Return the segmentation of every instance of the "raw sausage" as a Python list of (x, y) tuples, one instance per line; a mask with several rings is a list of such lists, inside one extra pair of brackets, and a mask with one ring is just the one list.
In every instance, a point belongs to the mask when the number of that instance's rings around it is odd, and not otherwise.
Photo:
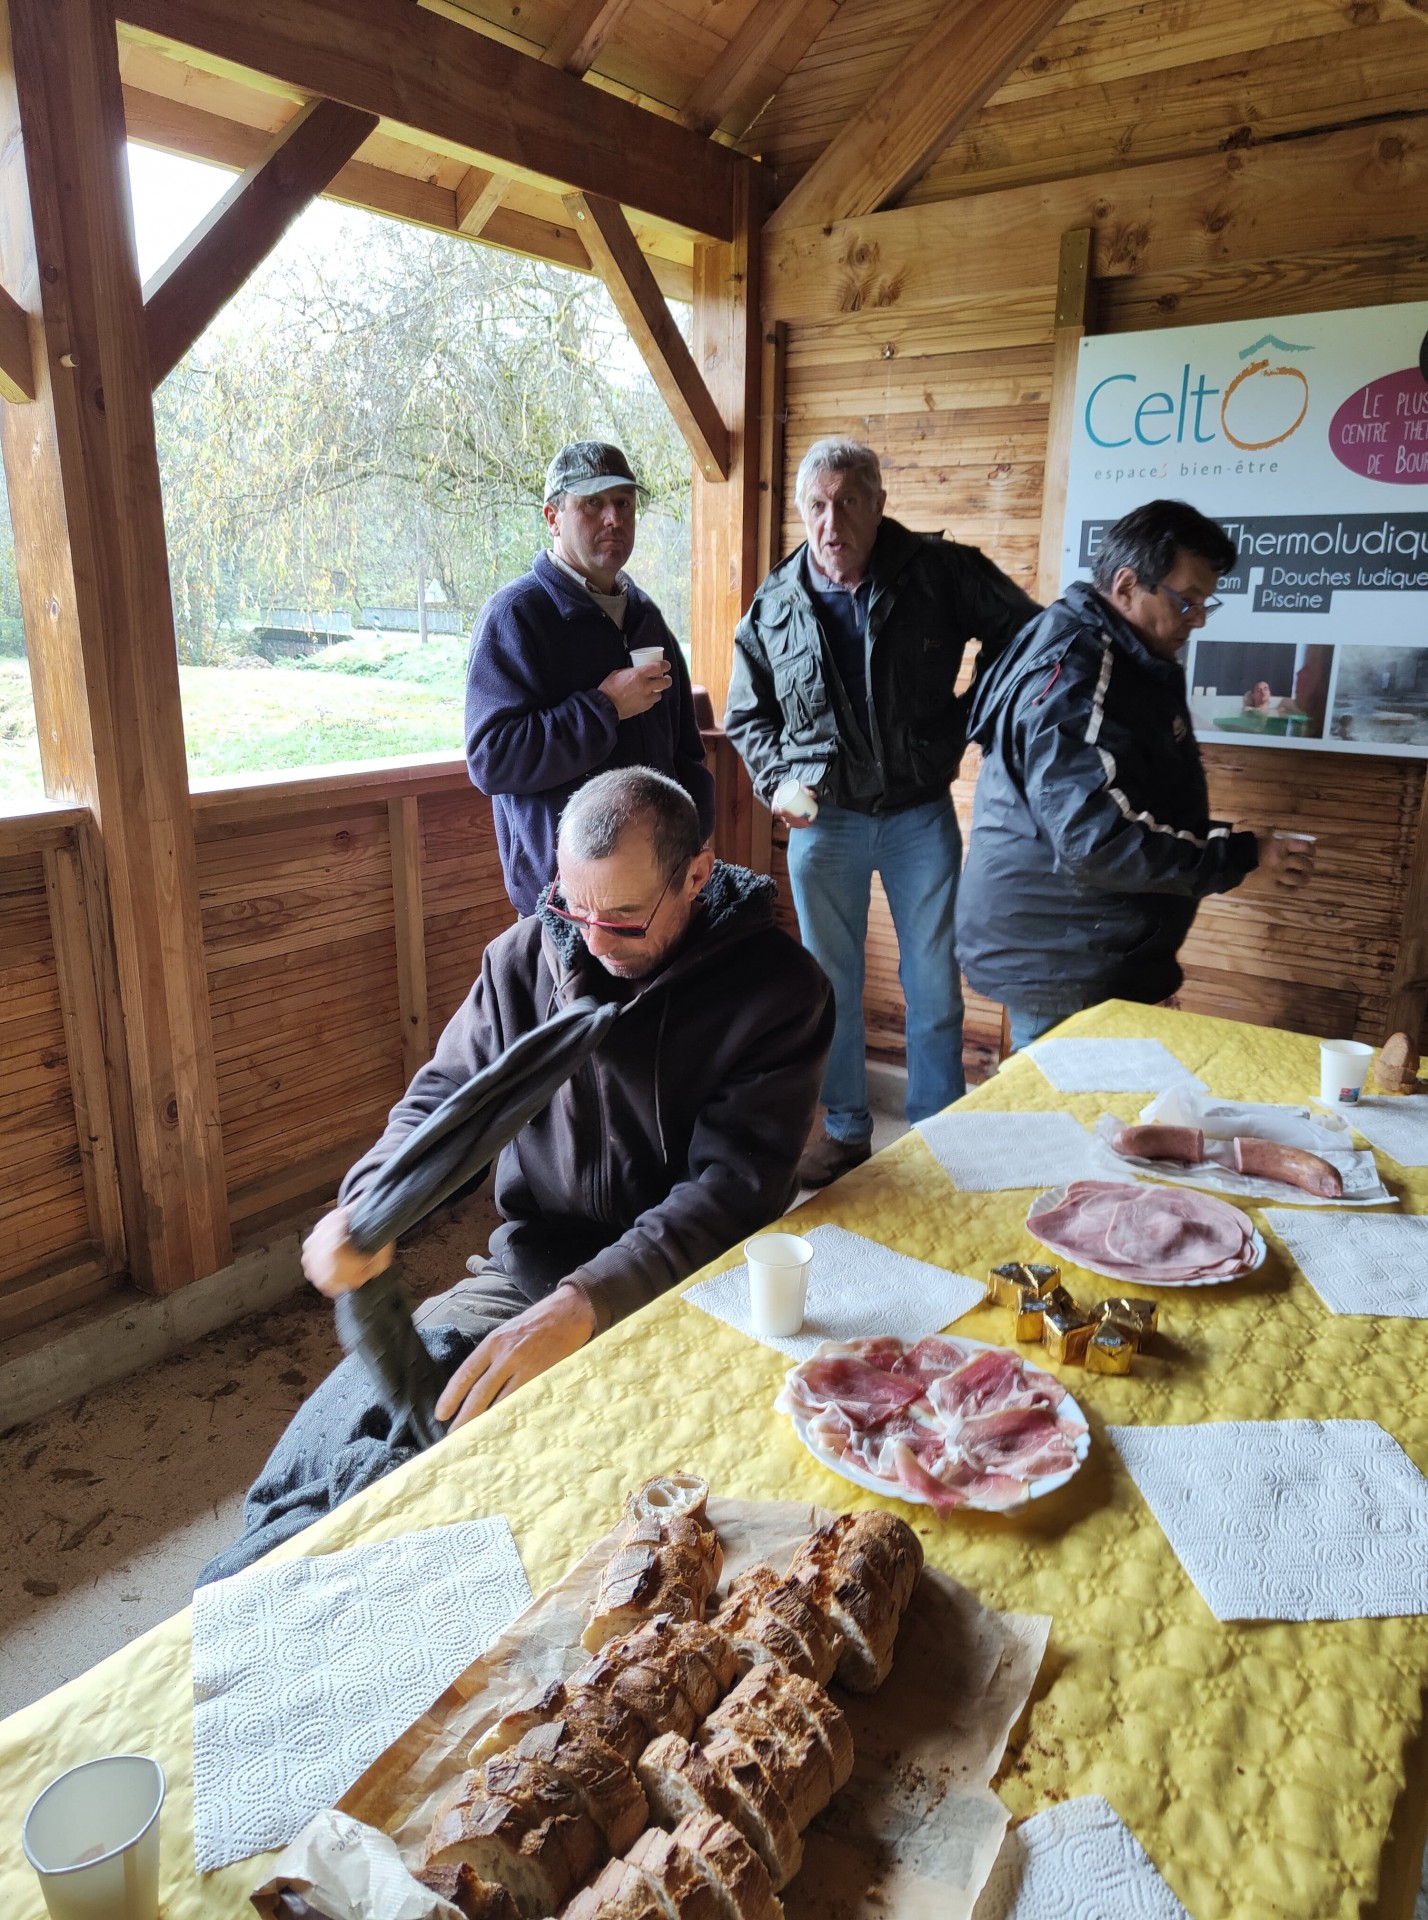
[(1325, 1198), (1342, 1198), (1343, 1178), (1334, 1166), (1319, 1156), (1304, 1150), (1256, 1138), (1239, 1136), (1232, 1141), (1234, 1165), (1237, 1172), (1277, 1180)]
[(1114, 1151), (1126, 1157), (1183, 1162), (1189, 1164), (1199, 1163), (1205, 1159), (1204, 1136), (1200, 1130), (1181, 1126), (1145, 1124), (1121, 1127), (1110, 1141)]

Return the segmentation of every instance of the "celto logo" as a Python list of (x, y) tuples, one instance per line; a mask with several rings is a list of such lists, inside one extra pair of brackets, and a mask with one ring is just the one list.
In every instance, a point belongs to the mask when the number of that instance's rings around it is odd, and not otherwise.
[(1310, 394), (1308, 378), (1299, 367), (1282, 361), (1281, 355), (1311, 353), (1313, 347), (1284, 342), (1269, 333), (1239, 352), (1240, 368), (1222, 385), (1211, 385), (1209, 375), (1186, 360), (1177, 387), (1146, 390), (1141, 374), (1117, 372), (1098, 381), (1087, 397), (1084, 413), (1085, 432), (1095, 446), (1107, 449), (1211, 444), (1220, 437), (1244, 452), (1258, 452), (1281, 444), (1295, 433), (1307, 417)]

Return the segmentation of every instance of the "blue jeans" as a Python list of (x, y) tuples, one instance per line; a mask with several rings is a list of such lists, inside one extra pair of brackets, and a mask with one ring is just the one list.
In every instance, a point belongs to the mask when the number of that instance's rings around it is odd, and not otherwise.
[(835, 1032), (822, 1090), (828, 1134), (843, 1142), (862, 1142), (872, 1137), (872, 1118), (868, 1107), (863, 1000), (866, 938), (872, 875), (880, 874), (898, 937), (900, 979), (906, 1006), (907, 1118), (914, 1122), (941, 1110), (966, 1092), (962, 1060), (963, 1002), (954, 942), (954, 906), (961, 861), (960, 833), (950, 800), (939, 800), (886, 816), (872, 816), (822, 803), (813, 825), (789, 831), (789, 876), (803, 941), (832, 981), (835, 998)]

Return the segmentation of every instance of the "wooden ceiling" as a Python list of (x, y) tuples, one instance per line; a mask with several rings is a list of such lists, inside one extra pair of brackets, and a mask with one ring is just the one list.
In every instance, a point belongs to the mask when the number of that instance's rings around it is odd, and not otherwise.
[[(873, 205), (913, 204), (1280, 140), (1302, 132), (1428, 112), (1428, 4), (1419, 0), (1076, 0), (1067, 5), (958, 0), (421, 0), (424, 9), (500, 45), (585, 76), (585, 84), (764, 160), (795, 224), (871, 211)], [(330, 189), (334, 197), (578, 267), (589, 261), (564, 199), (559, 152), (551, 152), (549, 173), (483, 154), (477, 128), (468, 147), (423, 136), (385, 116)], [(165, 28), (164, 0), (118, 10), (144, 23), (119, 28), (130, 137), (238, 167), (249, 165), (303, 102), (304, 92), (210, 53), (195, 53)], [(694, 235), (673, 220), (633, 211), (630, 222), (665, 294), (688, 298)], [(984, 58), (995, 86), (948, 134), (937, 99), (966, 85), (962, 47), (991, 20)], [(880, 118), (885, 140), (920, 114), (925, 124), (890, 192), (869, 152)], [(1014, 33), (1031, 22), (1035, 43), (1018, 49)], [(596, 189), (622, 199), (619, 179)], [(865, 204), (839, 207), (861, 190)]]

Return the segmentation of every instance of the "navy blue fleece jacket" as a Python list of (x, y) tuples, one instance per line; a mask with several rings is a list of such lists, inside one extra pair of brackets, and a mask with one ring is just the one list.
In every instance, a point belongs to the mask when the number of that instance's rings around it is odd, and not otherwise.
[[(694, 799), (706, 837), (714, 827), (714, 791), (696, 723), (689, 675), (681, 652), (655, 603), (630, 581), (624, 631), (542, 551), (529, 572), (491, 597), (477, 622), (469, 661), (465, 712), (467, 765), (474, 785), (491, 797), (506, 890), (520, 914), (530, 914), (554, 873), (558, 818), (567, 798), (591, 776), (612, 767), (648, 765), (678, 781)], [(632, 649), (663, 645), (673, 682), (654, 708), (623, 722), (598, 686), (610, 673), (629, 667)]]

